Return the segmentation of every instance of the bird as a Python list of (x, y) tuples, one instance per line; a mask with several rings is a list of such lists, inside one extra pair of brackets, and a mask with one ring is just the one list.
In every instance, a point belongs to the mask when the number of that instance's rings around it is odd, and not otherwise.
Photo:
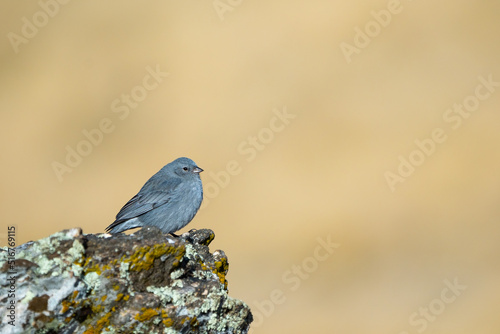
[(192, 160), (184, 156), (169, 163), (162, 168), (147, 181), (137, 194), (126, 203), (117, 214), (115, 221), (106, 228), (106, 232), (114, 234), (138, 227), (156, 226), (164, 233), (172, 234), (187, 225), (194, 217), (200, 208), (203, 198), (203, 189), (200, 174), (203, 170)]

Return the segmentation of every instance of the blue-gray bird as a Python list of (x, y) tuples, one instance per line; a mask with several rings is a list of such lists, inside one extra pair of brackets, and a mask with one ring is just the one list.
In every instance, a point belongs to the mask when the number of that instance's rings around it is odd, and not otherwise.
[(199, 174), (204, 170), (200, 168), (189, 158), (181, 157), (166, 165), (148, 180), (137, 194), (124, 205), (117, 215), (115, 221), (106, 228), (106, 232), (117, 233), (134, 228), (148, 226), (156, 226), (165, 233), (172, 233), (187, 225), (195, 216), (202, 202), (203, 196), (202, 183)]

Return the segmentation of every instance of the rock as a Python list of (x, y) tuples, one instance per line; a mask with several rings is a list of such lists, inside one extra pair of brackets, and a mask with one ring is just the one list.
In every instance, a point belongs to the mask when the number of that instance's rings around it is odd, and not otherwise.
[[(228, 261), (224, 252), (219, 250), (211, 254), (208, 247), (215, 235), (211, 230), (190, 231), (177, 238), (162, 233), (159, 229), (146, 227), (131, 235), (83, 234), (81, 229), (64, 230), (43, 239), (25, 244), (15, 248), (15, 263), (8, 263), (7, 247), (0, 249), (0, 277), (1, 291), (0, 298), (1, 333), (170, 333), (247, 333), (252, 317), (249, 307), (243, 302), (228, 296), (226, 275), (228, 270)], [(12, 312), (11, 302), (15, 304), (15, 313)]]

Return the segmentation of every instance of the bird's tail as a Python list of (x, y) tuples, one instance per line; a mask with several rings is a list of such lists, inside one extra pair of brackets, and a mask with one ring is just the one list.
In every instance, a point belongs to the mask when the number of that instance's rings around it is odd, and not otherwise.
[(116, 220), (106, 228), (106, 232), (113, 234), (123, 232), (127, 230), (143, 226), (141, 222), (136, 218), (132, 218), (134, 219), (124, 220)]

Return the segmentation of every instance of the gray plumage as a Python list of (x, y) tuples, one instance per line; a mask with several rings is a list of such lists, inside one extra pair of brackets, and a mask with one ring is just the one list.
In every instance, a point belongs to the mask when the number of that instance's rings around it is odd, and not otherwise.
[(166, 165), (148, 180), (137, 194), (124, 205), (117, 215), (115, 221), (106, 228), (106, 232), (115, 233), (122, 232), (132, 228), (148, 226), (156, 226), (165, 233), (172, 233), (187, 225), (195, 216), (201, 204), (203, 197), (202, 183), (199, 174), (203, 170), (197, 166), (195, 162), (185, 157), (177, 159)]

